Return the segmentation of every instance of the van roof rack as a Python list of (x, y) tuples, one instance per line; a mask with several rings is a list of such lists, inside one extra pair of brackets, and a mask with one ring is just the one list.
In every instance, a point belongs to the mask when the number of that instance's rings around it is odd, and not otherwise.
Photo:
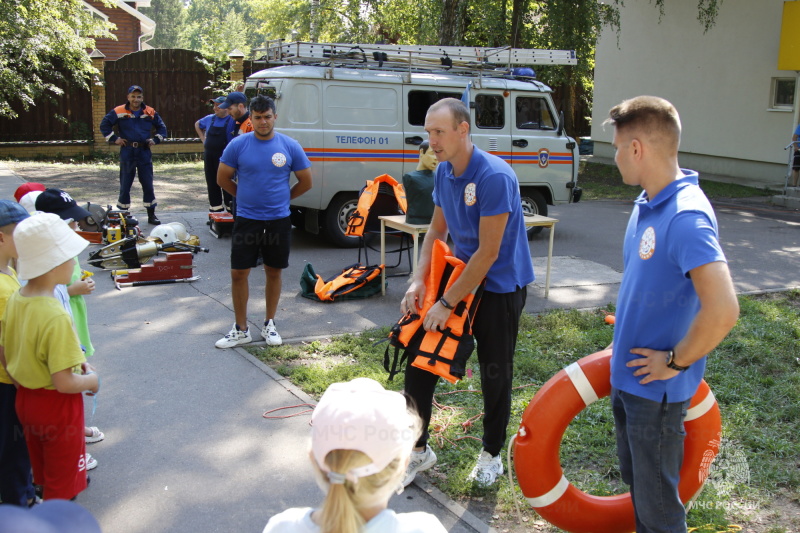
[(409, 45), (287, 42), (281, 39), (268, 41), (266, 47), (253, 49), (264, 54), (256, 61), (263, 61), (270, 65), (288, 65), (295, 64), (392, 70), (411, 72), (446, 72), (458, 74), (497, 76), (509, 76), (513, 66), (543, 65), (576, 65), (577, 61), (575, 50), (552, 50), (503, 47), (472, 47)]

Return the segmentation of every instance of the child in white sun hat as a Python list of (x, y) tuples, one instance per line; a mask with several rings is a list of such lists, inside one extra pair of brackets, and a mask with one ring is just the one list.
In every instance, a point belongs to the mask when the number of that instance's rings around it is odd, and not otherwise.
[(89, 243), (76, 234), (59, 216), (49, 213), (40, 213), (20, 221), (12, 232), (18, 256), (17, 273), (19, 278), (28, 280), (27, 284), (9, 298), (0, 329), (0, 343), (3, 347), (8, 373), (19, 385), (16, 398), (16, 411), (26, 439), (33, 472), (33, 482), (43, 486), (44, 499), (72, 499), (87, 487), (84, 427), (83, 391), (95, 393), (99, 390), (99, 378), (86, 360), (69, 314), (54, 296), (55, 285), (69, 282), (73, 270), (75, 258)]
[(332, 384), (322, 396), (312, 415), (311, 457), (319, 486), (327, 493), (321, 509), (293, 508), (272, 517), (262, 533), (384, 533), (442, 533), (446, 531), (437, 518), (429, 513), (419, 512), (398, 514), (386, 508), (391, 495), (400, 489), (412, 448), (421, 431), (421, 422), (418, 416), (408, 409), (405, 397), (399, 393), (385, 390), (377, 381), (366, 378), (358, 378), (349, 382)]

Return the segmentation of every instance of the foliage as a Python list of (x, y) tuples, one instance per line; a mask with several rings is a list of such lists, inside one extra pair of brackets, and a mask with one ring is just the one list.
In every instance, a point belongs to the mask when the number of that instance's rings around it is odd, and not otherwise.
[(109, 30), (113, 27), (87, 10), (81, 0), (3, 0), (0, 4), (0, 117), (15, 118), (18, 114), (12, 107), (12, 103), (20, 103), (25, 111), (42, 98), (52, 98), (64, 93), (64, 87), (70, 84), (85, 89), (89, 88), (89, 80), (96, 72), (86, 51), (94, 49), (96, 37), (113, 38)]
[[(721, 3), (722, 5), (723, 0), (698, 0), (698, 20), (703, 26), (706, 32), (714, 25)], [(655, 0), (655, 4), (658, 8), (661, 16), (663, 16), (665, 12), (665, 4), (666, 0)]]
[(250, 3), (246, 0), (192, 0), (187, 9), (185, 23), (181, 38), (181, 46), (200, 52), (210, 59), (226, 60), (230, 52), (237, 48), (247, 56), (254, 47), (262, 46), (264, 40), (261, 25), (267, 26), (271, 24), (270, 18), (256, 19), (252, 13)]
[[(793, 467), (800, 452), (800, 442), (796, 430), (800, 421), (800, 290), (767, 295), (740, 297), (741, 317), (736, 327), (709, 357), (706, 377), (721, 407), (724, 439), (745, 455), (750, 471), (750, 482), (735, 487), (730, 495), (717, 493), (714, 486), (706, 486), (688, 517), (689, 526), (716, 525), (710, 531), (718, 531), (729, 522), (746, 524), (752, 520), (746, 509), (755, 505), (768, 508), (778, 492), (796, 500), (800, 489), (800, 471)], [(439, 457), (438, 464), (424, 475), (452, 498), (467, 502), (470, 509), (484, 508), (487, 515), (511, 514), (514, 500), (524, 501), (520, 490), (503, 477), (490, 489), (480, 489), (466, 481), (480, 448), (482, 402), (478, 365), (473, 357), (469, 363), (473, 374), (455, 385), (441, 382), (437, 387), (430, 442)], [(604, 315), (615, 310), (610, 306), (601, 311), (556, 310), (537, 315), (523, 314), (516, 352), (510, 430), (514, 431), (535, 392), (563, 367), (610, 344), (614, 330), (603, 321)], [(395, 391), (403, 388), (402, 373), (389, 383), (381, 362), (385, 344), (374, 345), (388, 334), (385, 328), (301, 345), (247, 349), (272, 366), (312, 396), (319, 397), (330, 383), (362, 376), (372, 377)], [(582, 411), (569, 425), (561, 445), (561, 463), (568, 479), (582, 490), (600, 496), (628, 491), (621, 480), (615, 453), (613, 416), (607, 398)], [(536, 520), (535, 513), (524, 505), (523, 520)]]
[(181, 34), (183, 28), (185, 13), (185, 8), (183, 0), (151, 0), (151, 6), (148, 8), (141, 8), (140, 11), (151, 19), (156, 23), (156, 27), (154, 37), (147, 43), (154, 48), (177, 48), (180, 46)]

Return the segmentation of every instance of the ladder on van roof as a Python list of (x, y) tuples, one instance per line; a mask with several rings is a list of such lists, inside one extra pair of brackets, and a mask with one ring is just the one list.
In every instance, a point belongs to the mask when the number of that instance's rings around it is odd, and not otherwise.
[(576, 65), (577, 61), (575, 50), (551, 50), (539, 49), (440, 46), (375, 44), (320, 43), (304, 42), (285, 42), (281, 40), (268, 41), (266, 48), (253, 49), (264, 54), (260, 59), (270, 64), (295, 64), (360, 67), (412, 71), (445, 71), (454, 73), (473, 74), (478, 71), (484, 75), (508, 75), (512, 66), (545, 65)]

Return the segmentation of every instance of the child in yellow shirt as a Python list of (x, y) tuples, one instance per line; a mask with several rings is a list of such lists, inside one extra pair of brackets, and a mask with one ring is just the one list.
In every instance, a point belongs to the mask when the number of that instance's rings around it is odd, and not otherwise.
[(0, 343), (3, 347), (9, 375), (19, 384), (16, 399), (16, 411), (23, 428), (33, 471), (34, 482), (43, 486), (44, 499), (72, 499), (87, 487), (85, 456), (83, 391), (95, 393), (99, 390), (99, 378), (92, 367), (87, 363), (69, 314), (53, 296), (56, 285), (69, 283), (74, 267), (74, 259), (89, 243), (79, 236), (58, 216), (50, 213), (40, 213), (21, 221), (14, 230), (14, 240), (19, 258), (17, 264), (19, 277), (29, 282), (10, 297), (0, 329)]
[[(36, 500), (31, 477), (31, 467), (26, 444), (22, 434), (22, 428), (15, 411), (16, 387), (5, 369), (6, 361), (0, 348), (0, 502), (22, 506), (30, 505)], [(6, 200), (0, 200), (0, 319), (4, 315), (7, 301), (21, 287), (16, 274), (10, 263), (18, 257), (13, 238), (13, 231), (19, 222), (29, 217), (28, 212), (19, 204)]]

